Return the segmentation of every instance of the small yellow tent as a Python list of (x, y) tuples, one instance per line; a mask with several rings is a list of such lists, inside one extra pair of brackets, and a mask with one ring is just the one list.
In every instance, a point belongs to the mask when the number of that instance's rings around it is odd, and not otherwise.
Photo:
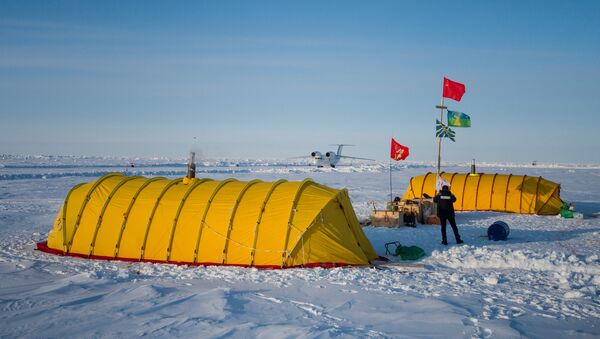
[[(560, 197), (560, 185), (542, 178), (523, 175), (489, 174), (479, 174), (475, 175), (454, 173), (442, 173), (441, 177), (451, 185), (451, 190), (458, 200), (454, 204), (455, 210), (460, 211), (483, 210), (528, 214), (551, 215), (558, 214), (563, 203)], [(435, 196), (436, 178), (436, 173), (428, 173), (412, 178), (403, 199), (423, 198), (424, 194)]]
[(316, 183), (309, 179), (299, 182), (278, 181), (273, 183), (258, 181), (243, 182), (232, 179), (216, 181), (208, 179), (187, 179), (145, 178), (112, 173), (91, 182), (74, 186), (67, 195), (46, 242), (37, 245), (40, 250), (57, 254), (103, 259), (158, 262), (197, 265), (231, 265), (269, 268), (310, 266), (363, 265), (378, 256), (360, 227), (346, 190), (336, 190)]

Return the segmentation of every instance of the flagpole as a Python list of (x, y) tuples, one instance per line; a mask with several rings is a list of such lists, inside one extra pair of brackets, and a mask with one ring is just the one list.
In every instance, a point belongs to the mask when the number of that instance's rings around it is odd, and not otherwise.
[(390, 156), (389, 163), (389, 167), (390, 185), (390, 201), (393, 202), (393, 198), (392, 183), (392, 167), (391, 158)]
[[(437, 167), (437, 172), (438, 176), (439, 176), (441, 169), (441, 145), (442, 139), (440, 136), (438, 139), (438, 148)], [(443, 125), (443, 112), (446, 107), (445, 105), (444, 107), (444, 98), (442, 94), (441, 102), (440, 105), (435, 107), (440, 109), (440, 121)]]
[[(437, 195), (437, 181), (438, 181), (440, 177), (441, 167), (441, 149), (442, 137), (438, 137), (438, 152), (437, 165), (436, 186), (435, 192)], [(443, 113), (446, 108), (444, 104), (444, 91), (445, 81), (442, 86), (443, 89), (442, 92), (441, 98), (440, 105), (435, 107), (440, 109), (440, 123), (443, 124)]]

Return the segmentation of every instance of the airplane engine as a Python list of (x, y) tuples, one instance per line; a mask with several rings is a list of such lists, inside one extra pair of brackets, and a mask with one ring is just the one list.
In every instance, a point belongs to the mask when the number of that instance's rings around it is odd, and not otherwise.
[(328, 158), (332, 158), (335, 157), (336, 153), (334, 152), (326, 152), (325, 156)]
[(322, 158), (322, 154), (321, 153), (317, 151), (313, 151), (311, 154), (312, 157), (317, 159), (321, 159)]

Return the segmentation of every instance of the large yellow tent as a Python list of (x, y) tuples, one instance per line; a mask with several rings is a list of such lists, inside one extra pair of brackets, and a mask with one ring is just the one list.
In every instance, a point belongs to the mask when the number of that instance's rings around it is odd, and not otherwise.
[[(502, 174), (481, 174), (473, 175), (461, 173), (440, 173), (441, 177), (451, 185), (451, 190), (458, 200), (454, 204), (455, 210), (460, 211), (483, 210), (528, 214), (551, 215), (558, 214), (563, 203), (560, 197), (560, 185), (551, 181), (538, 177), (522, 175)], [(436, 178), (436, 173), (428, 173), (412, 178), (403, 199), (423, 198), (425, 194), (435, 196)]]
[(361, 265), (377, 258), (377, 254), (361, 229), (349, 199), (347, 190), (338, 190), (318, 184), (309, 179), (299, 182), (278, 181), (273, 183), (256, 180), (245, 182), (229, 179), (225, 180), (148, 178), (112, 173), (91, 182), (74, 186), (67, 195), (46, 242), (38, 244), (38, 249), (57, 254), (95, 258), (200, 265), (232, 265), (268, 268), (310, 266)]

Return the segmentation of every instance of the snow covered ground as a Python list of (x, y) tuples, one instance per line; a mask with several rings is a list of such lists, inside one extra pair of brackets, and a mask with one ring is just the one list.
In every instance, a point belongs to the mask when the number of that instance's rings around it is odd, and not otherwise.
[[(524, 337), (537, 338), (600, 337), (600, 165), (540, 164), (534, 166), (511, 164), (485, 164), (478, 169), (487, 173), (509, 173), (541, 176), (562, 184), (562, 199), (572, 202), (586, 218), (566, 220), (550, 216), (535, 216), (486, 212), (459, 213), (457, 218), (466, 245), (442, 247), (438, 227), (430, 225), (396, 229), (365, 227), (365, 232), (379, 253), (385, 255), (384, 243), (397, 240), (404, 245), (418, 245), (427, 251), (423, 267), (262, 270), (226, 267), (195, 267), (86, 260), (54, 256), (33, 250), (37, 241), (45, 240), (66, 193), (74, 184), (91, 180), (109, 171), (126, 171), (149, 176), (183, 176), (185, 160), (76, 157), (26, 157), (0, 156), (0, 337), (131, 337), (135, 336), (238, 337), (388, 337), (501, 338)], [(199, 176), (217, 179), (232, 177), (242, 180), (299, 180), (310, 177), (318, 182), (339, 188), (347, 187), (357, 214), (362, 220), (369, 215), (369, 201), (383, 202), (389, 195), (389, 175), (386, 164), (358, 163), (333, 169), (319, 169), (281, 161), (245, 161), (207, 161), (198, 166)], [(393, 182), (395, 196), (403, 193), (411, 176), (434, 170), (425, 163), (398, 163), (394, 165)], [(488, 226), (497, 220), (504, 220), (510, 227), (509, 241), (492, 243), (484, 238)], [(447, 166), (444, 171), (468, 171), (467, 164)]]

